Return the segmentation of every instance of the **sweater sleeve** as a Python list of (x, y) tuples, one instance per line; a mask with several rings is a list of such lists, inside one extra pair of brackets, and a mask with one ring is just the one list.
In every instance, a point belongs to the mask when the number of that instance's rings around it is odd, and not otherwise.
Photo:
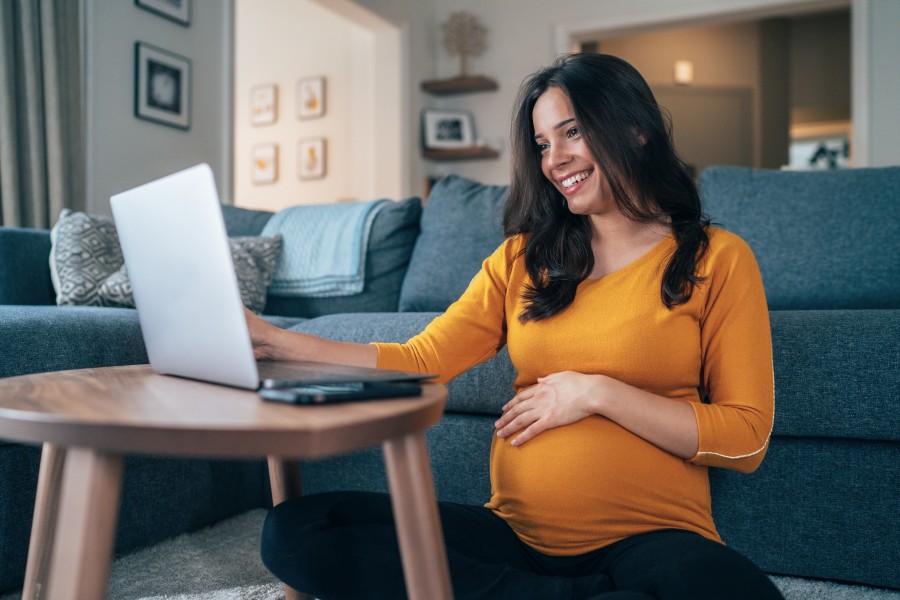
[(375, 343), (378, 353), (377, 367), (436, 374), (439, 382), (447, 382), (468, 369), (494, 356), (506, 344), (505, 301), (511, 267), (520, 246), (519, 237), (508, 239), (486, 260), (461, 297), (448, 308), (446, 312), (432, 321), (422, 332), (403, 344), (389, 343)]
[(771, 337), (768, 312), (762, 280), (756, 261), (748, 245), (734, 235), (718, 232), (730, 239), (705, 258), (708, 267), (704, 284), (709, 286), (701, 319), (701, 348), (703, 364), (703, 385), (709, 402), (693, 402), (699, 434), (698, 453), (689, 461), (698, 464), (751, 472), (759, 466), (767, 449), (774, 421), (774, 380)]

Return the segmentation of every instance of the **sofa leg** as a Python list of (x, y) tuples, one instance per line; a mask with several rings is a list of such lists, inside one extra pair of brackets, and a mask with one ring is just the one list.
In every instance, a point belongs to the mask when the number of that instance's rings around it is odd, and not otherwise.
[(46, 596), (45, 592), (56, 527), (63, 469), (66, 453), (65, 449), (50, 443), (45, 443), (42, 448), (41, 460), (31, 533), (23, 591), (23, 600), (39, 600)]

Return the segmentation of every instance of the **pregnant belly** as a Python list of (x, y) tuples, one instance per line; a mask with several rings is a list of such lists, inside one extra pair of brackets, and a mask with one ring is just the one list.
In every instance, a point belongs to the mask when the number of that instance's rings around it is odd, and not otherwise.
[(526, 543), (548, 554), (572, 555), (589, 551), (637, 533), (666, 528), (689, 529), (718, 540), (711, 517), (707, 471), (666, 452), (602, 417), (594, 416), (570, 425), (546, 431), (520, 447), (512, 447), (507, 439), (494, 438), (491, 453), (491, 475), (493, 495), (489, 506), (508, 522)]

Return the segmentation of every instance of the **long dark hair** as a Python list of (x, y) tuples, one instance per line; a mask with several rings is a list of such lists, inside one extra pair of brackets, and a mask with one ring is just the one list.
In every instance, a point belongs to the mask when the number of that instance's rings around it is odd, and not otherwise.
[(505, 235), (528, 234), (524, 260), (532, 283), (523, 295), (527, 303), (519, 320), (540, 320), (556, 314), (573, 302), (578, 284), (590, 274), (594, 266), (589, 216), (571, 214), (561, 193), (542, 174), (540, 152), (534, 140), (532, 112), (539, 97), (550, 87), (557, 87), (569, 97), (579, 130), (608, 182), (620, 212), (638, 222), (670, 224), (678, 245), (664, 272), (661, 288), (662, 302), (669, 308), (689, 301), (695, 284), (700, 281), (695, 268), (708, 247), (707, 219), (703, 213), (699, 193), (683, 161), (676, 154), (671, 138), (671, 128), (643, 77), (630, 64), (614, 56), (597, 54), (570, 54), (525, 79), (519, 91), (511, 132), (512, 173), (511, 184), (504, 212)]

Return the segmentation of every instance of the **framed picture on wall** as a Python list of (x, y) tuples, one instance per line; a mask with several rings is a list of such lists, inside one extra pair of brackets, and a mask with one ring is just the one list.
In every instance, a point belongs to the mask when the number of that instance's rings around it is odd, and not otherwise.
[(136, 117), (177, 128), (186, 130), (190, 128), (190, 105), (191, 63), (189, 59), (142, 42), (136, 42), (135, 47), (135, 86), (134, 109)]
[(326, 172), (326, 141), (323, 137), (300, 140), (298, 147), (298, 170), (300, 179), (305, 180), (323, 178)]
[(185, 26), (190, 25), (191, 13), (190, 8), (191, 0), (134, 0), (137, 6)]
[(277, 118), (277, 86), (273, 84), (256, 86), (251, 91), (251, 124), (255, 126), (271, 124), (275, 122)]
[(298, 110), (298, 118), (305, 119), (320, 117), (325, 114), (325, 77), (310, 77), (299, 80), (297, 88)]
[(278, 144), (270, 143), (255, 146), (252, 150), (252, 180), (254, 184), (267, 184), (277, 182)]
[(470, 112), (457, 110), (439, 110), (427, 109), (423, 111), (422, 124), (423, 129), (422, 133), (423, 145), (427, 149), (464, 148), (473, 146), (475, 142), (474, 120)]

